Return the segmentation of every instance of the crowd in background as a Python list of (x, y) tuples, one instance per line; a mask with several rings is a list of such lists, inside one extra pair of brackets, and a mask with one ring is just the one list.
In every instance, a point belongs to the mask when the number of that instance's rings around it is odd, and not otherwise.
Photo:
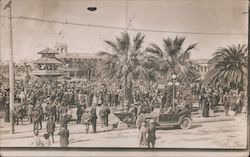
[[(124, 93), (120, 86), (116, 86), (109, 84), (95, 82), (75, 81), (50, 81), (30, 80), (29, 82), (19, 81), (15, 81), (15, 113), (17, 120), (17, 125), (24, 115), (29, 117), (28, 118), (31, 122), (31, 112), (36, 106), (40, 106), (44, 116), (45, 115), (53, 116), (58, 123), (62, 114), (70, 114), (70, 108), (81, 106), (85, 108), (89, 107), (93, 104), (100, 105), (104, 104), (110, 107), (119, 106), (124, 103)], [(229, 115), (232, 111), (236, 114), (241, 112), (245, 109), (244, 105), (246, 104), (246, 95), (243, 91), (230, 89), (219, 87), (207, 88), (209, 87), (203, 87), (197, 83), (192, 83), (189, 87), (183, 86), (178, 87), (178, 90), (175, 90), (175, 101), (172, 100), (173, 95), (172, 88), (167, 86), (161, 88), (157, 85), (153, 85), (151, 88), (147, 88), (140, 86), (134, 86), (131, 97), (132, 107), (147, 106), (150, 108), (167, 108), (173, 104), (175, 105), (184, 102), (187, 104), (192, 105), (192, 99), (198, 99), (199, 103), (199, 107), (203, 110), (202, 117), (208, 117), (209, 115), (213, 115), (213, 107), (219, 105), (224, 106), (226, 115)], [(0, 98), (1, 110), (9, 111), (9, 95), (8, 88), (1, 87)], [(49, 109), (45, 110), (47, 105)], [(9, 119), (7, 115), (5, 119)]]
[[(124, 94), (121, 87), (103, 83), (79, 81), (51, 81), (31, 80), (27, 82), (21, 81), (15, 81), (14, 110), (14, 116), (16, 125), (23, 124), (23, 118), (27, 116), (28, 123), (33, 124), (33, 129), (35, 137), (34, 141), (35, 145), (50, 145), (49, 136), (54, 144), (55, 123), (60, 124), (60, 129), (58, 134), (60, 137), (60, 144), (63, 148), (68, 146), (69, 131), (67, 125), (72, 119), (72, 108), (77, 108), (76, 115), (76, 124), (83, 124), (85, 129), (85, 133), (88, 134), (90, 124), (94, 133), (96, 133), (97, 116), (100, 120), (101, 127), (108, 127), (109, 123), (109, 115), (112, 111), (111, 108), (121, 106), (124, 102)], [(175, 89), (169, 86), (161, 87), (154, 85), (148, 88), (137, 85), (134, 86), (130, 102), (132, 103), (127, 111), (133, 114), (131, 122), (139, 128), (140, 140), (140, 146), (145, 144), (149, 147), (154, 147), (155, 143), (155, 122), (148, 123), (139, 116), (151, 112), (156, 108), (160, 108), (162, 112), (174, 111), (180, 105), (192, 107), (194, 100), (198, 101), (203, 117), (210, 117), (214, 116), (214, 107), (223, 105), (226, 116), (234, 116), (246, 111), (246, 90), (235, 90), (219, 87), (202, 87), (199, 83), (195, 83), (188, 86), (182, 85)], [(7, 87), (2, 86), (0, 93), (0, 97), (1, 111), (4, 111), (4, 120), (9, 123), (9, 91)], [(38, 137), (39, 131), (44, 127), (42, 122), (46, 122), (46, 128), (47, 132), (44, 136), (45, 142), (42, 143)], [(152, 140), (145, 142), (144, 135), (152, 133)], [(96, 109), (97, 105), (101, 107), (100, 111), (97, 113)], [(172, 98), (174, 93), (175, 99)], [(141, 123), (138, 125), (138, 120)], [(148, 145), (151, 141), (151, 146)]]
[(202, 110), (202, 116), (205, 117), (214, 116), (214, 108), (217, 106), (223, 106), (225, 111), (225, 115), (228, 116), (234, 116), (243, 112), (246, 112), (247, 99), (246, 94), (247, 90), (233, 89), (218, 87), (220, 86), (214, 87), (208, 87), (204, 88), (204, 87), (193, 86), (192, 91), (192, 93), (198, 97), (199, 102), (199, 106)]

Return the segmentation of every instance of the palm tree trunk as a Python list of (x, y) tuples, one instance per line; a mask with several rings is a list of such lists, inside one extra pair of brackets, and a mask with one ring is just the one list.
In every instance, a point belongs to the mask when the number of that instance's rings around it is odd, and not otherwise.
[(125, 105), (125, 102), (127, 102), (127, 91), (128, 77), (126, 73), (124, 76), (124, 100), (123, 104)]
[(128, 106), (130, 106), (133, 102), (133, 96), (132, 91), (133, 83), (131, 79), (129, 82), (129, 86), (127, 92)]

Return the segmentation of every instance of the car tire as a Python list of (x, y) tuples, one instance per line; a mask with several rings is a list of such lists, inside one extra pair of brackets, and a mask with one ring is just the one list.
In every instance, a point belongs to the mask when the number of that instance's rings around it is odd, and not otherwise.
[(185, 117), (181, 119), (179, 126), (181, 129), (189, 129), (191, 126), (192, 122), (190, 118), (186, 117)]

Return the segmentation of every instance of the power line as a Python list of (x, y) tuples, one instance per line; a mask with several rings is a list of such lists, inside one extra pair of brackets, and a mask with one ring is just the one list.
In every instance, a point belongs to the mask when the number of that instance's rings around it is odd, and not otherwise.
[[(85, 24), (79, 23), (67, 22), (52, 20), (43, 19), (31, 17), (19, 16), (14, 16), (11, 18), (16, 19), (29, 20), (43, 22), (59, 24), (71, 25), (75, 26), (90, 27), (102, 28), (109, 29), (121, 30), (125, 30), (127, 29), (122, 27), (108, 26), (101, 25)], [(143, 29), (129, 28), (126, 30), (135, 31), (144, 32), (161, 33), (168, 33), (181, 34), (185, 34), (202, 35), (235, 35), (246, 36), (249, 34), (245, 33), (227, 33), (209, 32), (198, 32), (180, 31), (175, 31), (159, 30), (147, 29)], [(1, 17), (7, 17), (5, 16), (0, 16)]]

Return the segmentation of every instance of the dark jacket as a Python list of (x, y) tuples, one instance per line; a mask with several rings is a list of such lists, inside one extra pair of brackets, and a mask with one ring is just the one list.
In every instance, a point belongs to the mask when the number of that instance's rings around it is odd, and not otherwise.
[(97, 120), (96, 109), (95, 107), (92, 107), (90, 111), (90, 115), (91, 114), (93, 118), (94, 116)]
[(33, 110), (35, 111), (32, 111), (31, 116), (33, 122), (37, 122), (39, 119), (39, 112), (37, 110)]
[(46, 128), (48, 133), (51, 133), (55, 131), (55, 122), (53, 120), (49, 120), (47, 123)]
[(105, 115), (107, 117), (110, 113), (111, 112), (109, 107), (105, 107), (104, 113), (104, 117)]
[(82, 107), (78, 107), (77, 112), (77, 116), (80, 117), (81, 117), (84, 111), (83, 111)]
[(70, 123), (70, 118), (67, 116), (66, 116), (62, 118), (60, 122), (61, 127), (66, 127), (67, 129), (67, 125), (69, 121)]
[(65, 129), (63, 129), (57, 134), (60, 135), (60, 143), (61, 147), (68, 147), (69, 143), (69, 139), (68, 141), (69, 137), (69, 130)]
[(82, 123), (85, 124), (90, 124), (91, 120), (91, 114), (89, 113), (83, 113), (82, 117), (81, 120), (82, 118)]
[(17, 116), (18, 118), (22, 118), (24, 113), (24, 111), (22, 107), (23, 106), (20, 106), (18, 107), (16, 113), (17, 111)]
[(99, 116), (101, 117), (105, 117), (105, 107), (104, 106), (100, 109)]
[(148, 142), (151, 142), (156, 140), (156, 134), (155, 136), (156, 128), (154, 125), (150, 124), (150, 126), (148, 128)]

